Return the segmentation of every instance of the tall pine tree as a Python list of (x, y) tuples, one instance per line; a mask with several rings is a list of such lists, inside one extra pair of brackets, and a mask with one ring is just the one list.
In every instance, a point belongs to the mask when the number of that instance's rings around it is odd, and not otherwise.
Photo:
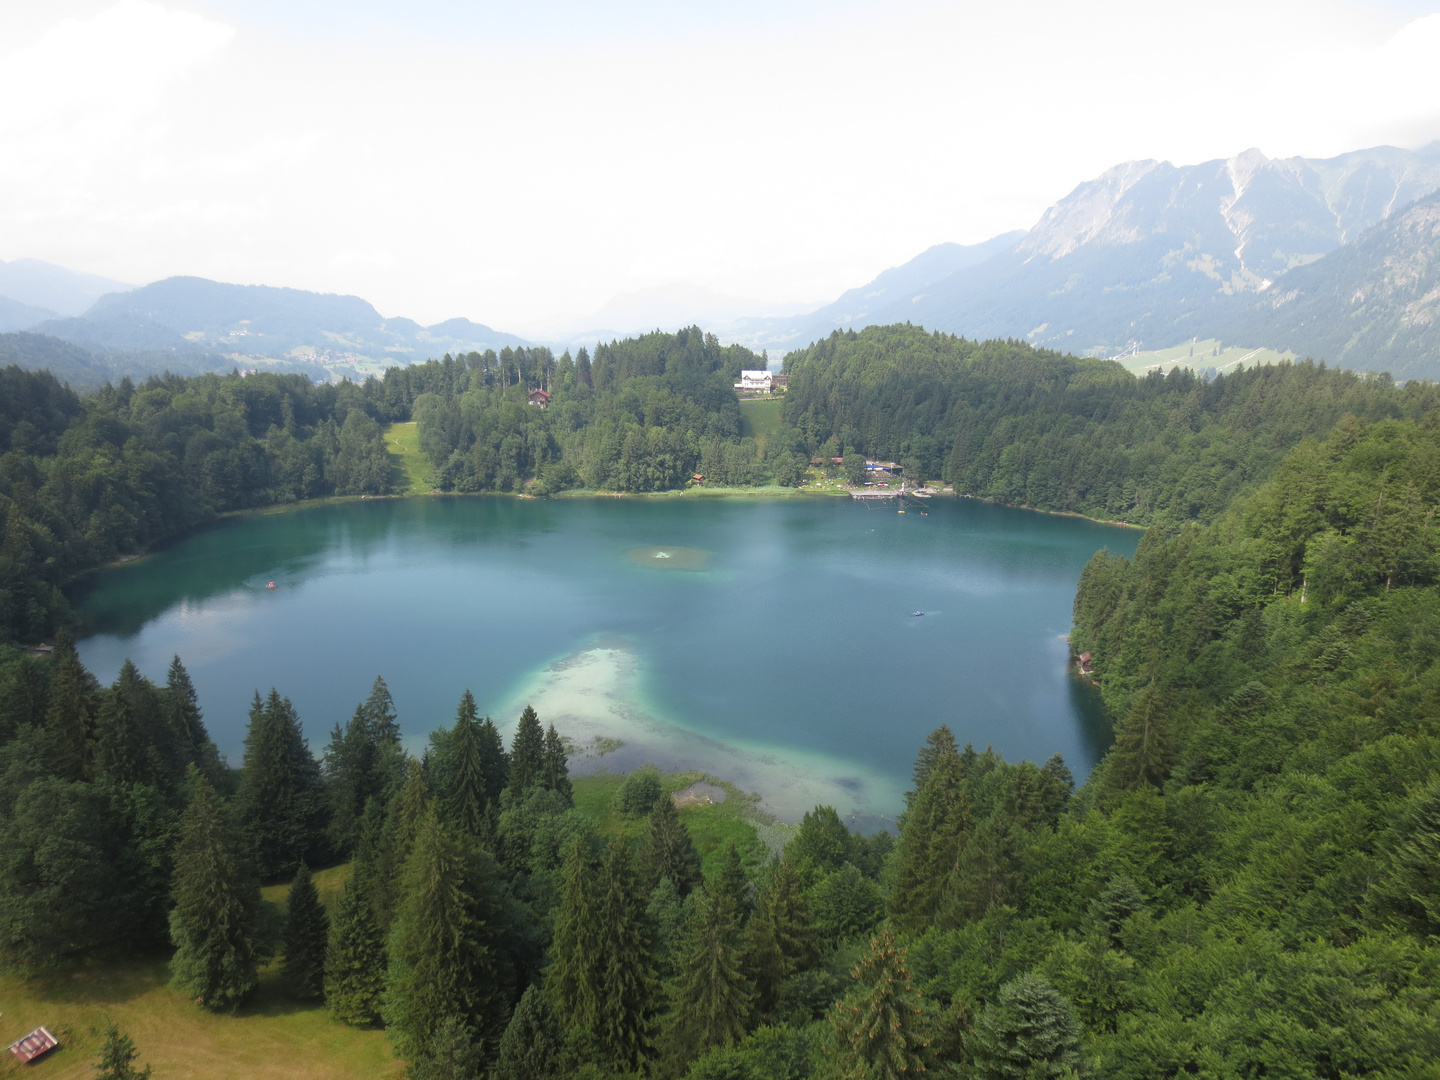
[(195, 764), (213, 787), (221, 782), (224, 768), (217, 749), (205, 726), (194, 685), (178, 655), (174, 655), (168, 669), (166, 686), (161, 700), (167, 729), (182, 748), (182, 765)]
[(387, 1027), (391, 1030), (398, 1053), (413, 1060), (434, 1055), (440, 1023), (453, 1017), (487, 1041), (498, 1038), (505, 1019), (505, 1003), (496, 945), (503, 928), (498, 925), (499, 907), (490, 882), (479, 879), (479, 862), (467, 856), (463, 842), (443, 823), (433, 808), (421, 822), (404, 869), (401, 899), (388, 942), (389, 974), (383, 1012)]
[(678, 949), (678, 973), (670, 987), (672, 1027), (669, 1033), (673, 1056), (680, 1060), (689, 1060), (713, 1046), (732, 1045), (742, 1039), (749, 1029), (755, 997), (754, 985), (745, 970), (741, 921), (732, 896), (718, 888), (712, 897), (710, 885), (694, 893), (694, 909)]
[(749, 922), (747, 937), (748, 968), (752, 973), (757, 987), (757, 1006), (764, 1015), (775, 1008), (781, 984), (792, 975), (806, 968), (813, 962), (812, 917), (802, 895), (799, 876), (787, 860), (776, 863), (765, 886), (759, 893), (755, 911)]
[(256, 692), (245, 742), (244, 767), (237, 796), (238, 813), (262, 879), (273, 879), (293, 871), (301, 862), (322, 855), (320, 829), (322, 812), (319, 769), (305, 742), (294, 707), (273, 688), (264, 703)]
[(568, 772), (567, 757), (563, 743), (553, 724), (547, 727), (544, 746), (544, 786), (556, 792), (573, 805), (573, 792)]
[(905, 963), (906, 951), (896, 946), (893, 933), (881, 934), (852, 973), (858, 984), (834, 1009), (831, 1020), (842, 1047), (838, 1065), (845, 1080), (905, 1080), (925, 1071), (923, 1053), (929, 1043), (919, 993), (912, 985)]
[(537, 986), (532, 985), (526, 990), (514, 1012), (499, 1043), (495, 1075), (510, 1080), (550, 1080), (562, 1074), (563, 1041), (548, 1000)]
[(331, 923), (325, 966), (325, 996), (332, 1016), (341, 1022), (355, 1026), (367, 1026), (379, 1022), (387, 973), (384, 935), (376, 919), (368, 896), (363, 868), (357, 866), (336, 902), (334, 918)]
[(183, 816), (174, 858), (175, 870), (172, 887), (171, 939), (177, 948), (171, 962), (172, 986), (207, 1009), (222, 1010), (236, 1007), (257, 986), (255, 933), (260, 899), (259, 883), (247, 870), (240, 839), (231, 827), (224, 805), (206, 780), (192, 767), (188, 777), (192, 798)]
[(890, 898), (890, 912), (900, 926), (922, 929), (937, 911), (961, 857), (961, 853), (974, 828), (964, 785), (967, 769), (963, 757), (955, 751), (953, 741), (940, 740), (937, 752), (930, 758), (925, 778), (905, 817), (895, 855), (894, 885)]
[(631, 1072), (639, 1070), (650, 1055), (656, 985), (647, 950), (644, 901), (640, 895), (628, 845), (614, 842), (605, 851), (599, 883), (599, 920), (605, 953), (601, 987), (602, 1009), (594, 1032), (602, 1057), (616, 1070)]
[(701, 862), (688, 831), (681, 821), (673, 799), (666, 794), (655, 802), (649, 815), (648, 826), (642, 850), (640, 879), (647, 892), (667, 876), (674, 884), (682, 897), (687, 896), (702, 881)]
[(99, 687), (96, 679), (82, 666), (69, 631), (60, 631), (52, 657), (53, 667), (45, 716), (44, 748), (48, 770), (59, 779), (75, 782), (86, 778), (92, 773), (89, 745)]
[(282, 977), (292, 995), (301, 1000), (315, 1000), (324, 996), (324, 974), (329, 932), (328, 918), (321, 904), (308, 867), (302, 863), (290, 888), (288, 896)]
[(544, 785), (547, 769), (544, 735), (535, 710), (527, 704), (521, 714), (512, 745), (509, 764), (508, 787), (518, 797), (523, 796), (531, 787)]

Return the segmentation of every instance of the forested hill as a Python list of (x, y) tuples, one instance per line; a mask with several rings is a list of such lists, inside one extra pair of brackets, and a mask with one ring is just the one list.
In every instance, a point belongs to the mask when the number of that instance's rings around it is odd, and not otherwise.
[[(413, 410), (421, 430), (421, 447), (431, 459), (442, 488), (460, 491), (519, 490), (533, 479), (532, 491), (542, 494), (569, 488), (652, 491), (681, 487), (698, 471), (712, 483), (750, 485), (769, 475), (793, 486), (804, 472), (804, 449), (773, 440), (762, 460), (754, 443), (740, 440), (740, 409), (733, 387), (742, 369), (764, 367), (763, 359), (741, 346), (722, 347), (714, 336), (692, 328), (674, 334), (656, 333), (597, 346), (593, 358), (583, 348), (572, 361), (568, 353), (556, 360), (547, 349), (513, 350), (520, 374), (513, 381), (493, 353), (470, 353), (447, 368), (443, 380), (425, 379), (426, 392), (414, 398)], [(529, 387), (545, 387), (551, 399), (543, 411), (525, 404)]]
[(959, 492), (1049, 511), (1065, 511), (1141, 524), (1209, 520), (1236, 495), (1269, 477), (1286, 451), (1306, 436), (1324, 434), (1346, 413), (1365, 420), (1422, 416), (1440, 402), (1434, 383), (1412, 383), (1397, 389), (1384, 375), (1356, 374), (1306, 362), (1258, 367), (1206, 381), (1187, 371), (1136, 377), (1109, 361), (1075, 358), (1011, 341), (975, 342), (905, 324), (836, 334), (786, 357), (784, 369), (791, 377), (783, 414), (809, 445), (830, 456), (852, 451), (903, 462), (909, 477), (943, 478)]
[(52, 633), (69, 611), (57, 587), (75, 574), (226, 511), (334, 494), (378, 494), (389, 490), (390, 463), (375, 419), (377, 386), (314, 385), (304, 376), (259, 375), (249, 376), (154, 377), (137, 387), (128, 378), (83, 400), (49, 374), (11, 367), (0, 369), (0, 511), (3, 515), (3, 541), (0, 545), (0, 639), (34, 640)]

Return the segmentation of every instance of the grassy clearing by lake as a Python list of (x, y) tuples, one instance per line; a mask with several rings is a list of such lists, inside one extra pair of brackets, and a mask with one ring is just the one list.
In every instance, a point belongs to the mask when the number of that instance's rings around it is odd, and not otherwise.
[[(666, 798), (702, 780), (723, 788), (728, 796), (724, 802), (680, 808), (679, 816), (690, 832), (707, 875), (714, 870), (727, 844), (734, 841), (745, 865), (753, 869), (768, 859), (770, 852), (759, 836), (752, 810), (754, 799), (729, 784), (702, 773), (692, 772), (662, 774), (661, 783)], [(601, 835), (607, 838), (625, 837), (637, 841), (644, 835), (647, 818), (630, 817), (616, 810), (616, 797), (626, 778), (620, 774), (600, 773), (572, 778), (575, 807), (596, 823)]]
[(249, 1003), (235, 1014), (211, 1014), (168, 988), (169, 970), (165, 960), (153, 959), (105, 965), (85, 965), (29, 980), (8, 973), (0, 977), (0, 1046), (44, 1024), (58, 1036), (62, 1047), (27, 1067), (5, 1054), (0, 1062), (0, 1077), (21, 1076), (68, 1080), (94, 1076), (93, 1065), (101, 1045), (101, 1029), (111, 1020), (134, 1038), (141, 1063), (152, 1066), (157, 1079), (251, 1080), (255, 1077), (325, 1080), (357, 1077), (398, 1079), (405, 1073), (380, 1030), (358, 1030), (333, 1021), (322, 1005), (296, 1003), (280, 988), (276, 964), (262, 973), (260, 989)]
[(782, 398), (743, 399), (740, 403), (741, 411), (741, 436), (756, 438), (758, 452), (763, 456), (766, 438), (780, 428), (782, 422), (781, 415)]
[(386, 447), (392, 459), (392, 485), (397, 494), (412, 495), (429, 493), (435, 486), (429, 459), (420, 451), (418, 426), (416, 422), (388, 424), (382, 432)]

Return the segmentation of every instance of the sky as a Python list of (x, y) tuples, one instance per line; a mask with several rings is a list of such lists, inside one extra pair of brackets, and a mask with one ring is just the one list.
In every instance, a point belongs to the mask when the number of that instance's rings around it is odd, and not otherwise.
[(363, 295), (385, 314), (431, 323), (457, 316), (532, 335), (576, 324), (620, 294), (681, 284), (774, 305), (819, 304), (942, 241), (969, 243), (1034, 224), (1047, 205), (1119, 161), (1154, 157), (1185, 165), (1258, 147), (1270, 156), (1326, 156), (1378, 144), (1418, 146), (1440, 137), (1440, 0), (1357, 3), (1337, 0), (1152, 0), (965, 2), (818, 0), (503, 0), (6, 0), (0, 7), (0, 259), (36, 258), (138, 284), (177, 274)]

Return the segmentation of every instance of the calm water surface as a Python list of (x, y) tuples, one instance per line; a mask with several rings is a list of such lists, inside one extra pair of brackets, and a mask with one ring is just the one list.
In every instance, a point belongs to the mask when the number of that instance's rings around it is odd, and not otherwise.
[(481, 497), (356, 502), (238, 520), (184, 536), (150, 558), (94, 576), (73, 596), (90, 630), (79, 651), (96, 675), (110, 682), (127, 656), (157, 682), (178, 652), (197, 685), (207, 723), (222, 751), (238, 762), (250, 696), (273, 685), (296, 703), (314, 749), (348, 718), (379, 672), (391, 686), (409, 744), (418, 750), (427, 731), (453, 720), (456, 701), (468, 686), (499, 721), (558, 660), (599, 645), (633, 652), (638, 670), (635, 707), (691, 733), (789, 761), (877, 778), (863, 812), (894, 813), (924, 734), (943, 721), (962, 740), (1040, 761), (1059, 751), (1081, 777), (1108, 744), (1108, 726), (1092, 694), (1068, 674), (1065, 641), (1075, 585), (1085, 561), (1100, 547), (1131, 555), (1139, 532), (954, 499), (933, 499), (926, 515), (834, 499), (601, 499), (537, 501)]

